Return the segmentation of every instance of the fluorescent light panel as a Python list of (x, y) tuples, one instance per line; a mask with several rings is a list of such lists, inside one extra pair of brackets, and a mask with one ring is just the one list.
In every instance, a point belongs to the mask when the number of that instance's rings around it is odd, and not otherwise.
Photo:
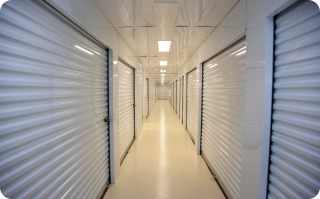
[(170, 48), (171, 41), (158, 41), (158, 44), (159, 52), (169, 52)]
[(160, 61), (160, 66), (167, 66), (167, 61)]
[(161, 74), (161, 76), (165, 76), (165, 74)]
[(166, 72), (166, 70), (160, 70), (160, 72)]

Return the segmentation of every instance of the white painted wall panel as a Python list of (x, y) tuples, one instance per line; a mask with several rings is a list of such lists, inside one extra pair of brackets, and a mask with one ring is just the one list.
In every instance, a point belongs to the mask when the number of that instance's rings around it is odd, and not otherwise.
[(157, 86), (157, 100), (168, 100), (168, 86), (164, 86), (165, 85), (161, 86)]

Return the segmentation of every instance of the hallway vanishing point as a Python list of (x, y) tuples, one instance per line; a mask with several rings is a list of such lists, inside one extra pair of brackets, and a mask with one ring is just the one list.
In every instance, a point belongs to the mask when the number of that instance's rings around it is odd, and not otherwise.
[(110, 185), (103, 199), (210, 199), (220, 199), (225, 198), (219, 187), (213, 178), (206, 164), (201, 156), (197, 155), (194, 149), (195, 146), (186, 130), (185, 131), (177, 115), (167, 100), (158, 100), (155, 105), (149, 116), (143, 125), (143, 129), (139, 139), (135, 140), (127, 155), (121, 165), (121, 175), (115, 184)]

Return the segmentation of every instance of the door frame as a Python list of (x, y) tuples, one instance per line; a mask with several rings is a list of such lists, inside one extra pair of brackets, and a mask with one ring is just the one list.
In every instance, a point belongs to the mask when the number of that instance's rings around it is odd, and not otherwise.
[[(134, 130), (133, 134), (134, 134), (133, 140), (131, 144), (129, 145), (128, 149), (130, 149), (135, 140), (136, 138), (137, 140), (137, 135), (138, 129), (137, 131), (137, 126), (136, 121), (137, 123), (136, 116), (137, 112), (136, 111), (136, 99), (137, 95), (135, 87), (136, 87), (135, 73), (136, 72), (134, 67), (130, 65), (130, 64), (120, 57), (118, 57), (118, 59), (119, 61), (127, 66), (133, 70), (133, 93), (134, 97), (133, 102), (134, 102), (133, 107), (134, 114), (133, 118)], [(128, 153), (128, 150), (124, 156), (121, 160), (121, 156), (120, 158), (120, 166)]]

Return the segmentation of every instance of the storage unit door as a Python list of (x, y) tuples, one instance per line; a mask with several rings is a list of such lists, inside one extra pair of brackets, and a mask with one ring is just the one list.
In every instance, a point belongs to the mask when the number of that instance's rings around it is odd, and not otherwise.
[(178, 89), (179, 87), (178, 91), (179, 89), (178, 96), (178, 105), (179, 103), (178, 108), (178, 115), (180, 120), (180, 116), (181, 110), (180, 112), (181, 106), (181, 79), (179, 79), (179, 84)]
[(183, 124), (183, 113), (184, 105), (183, 107), (184, 103), (184, 75), (182, 78), (182, 101), (181, 99), (182, 103), (181, 101), (182, 106), (181, 113), (181, 120)]
[(268, 198), (312, 198), (316, 196), (320, 187), (320, 77), (320, 16), (319, 7), (313, 1), (303, 1), (299, 4), (276, 17), (275, 22), (275, 50), (274, 73), (273, 114), (272, 114), (271, 147), (268, 193)]
[(244, 111), (245, 89), (246, 46), (246, 41), (243, 39), (204, 63), (203, 70), (202, 126), (201, 145), (202, 154), (209, 166), (214, 172), (227, 195), (232, 198), (239, 198), (240, 190), (240, 182), (242, 158), (242, 148), (244, 125)]
[(176, 90), (175, 97), (176, 101), (175, 102), (175, 110), (177, 114), (178, 108), (178, 83), (176, 80), (175, 85), (175, 92)]
[(175, 108), (175, 91), (176, 93), (175, 88), (175, 81), (173, 84), (173, 108), (175, 111), (176, 106)]
[(174, 104), (173, 105), (175, 111), (176, 108), (176, 97), (175, 99), (176, 94), (176, 90), (175, 81), (173, 84), (173, 92), (174, 90), (173, 94)]
[(172, 108), (173, 106), (173, 100), (174, 100), (173, 96), (174, 90), (173, 91), (174, 86), (173, 88), (173, 82), (172, 84), (172, 88), (171, 92), (172, 100)]
[(186, 126), (187, 124), (187, 130), (191, 137), (194, 143), (194, 137), (196, 136), (198, 127), (197, 126), (196, 121), (197, 117), (196, 110), (196, 85), (197, 87), (196, 78), (196, 71), (194, 68), (194, 70), (188, 73), (187, 76), (187, 113), (186, 111), (187, 117), (187, 121)]
[(103, 122), (108, 113), (108, 81), (107, 50), (76, 27), (38, 1), (20, 0), (15, 0), (4, 3), (0, 13), (0, 94), (0, 182), (1, 192), (8, 198), (22, 199), (29, 198), (35, 199), (78, 198), (100, 198), (108, 184), (109, 176), (109, 140), (108, 123)]
[(171, 85), (171, 104), (173, 108), (173, 82)]
[(134, 140), (134, 131), (135, 127), (134, 120), (135, 112), (134, 105), (135, 101), (134, 96), (134, 87), (135, 83), (134, 78), (134, 69), (128, 66), (121, 62), (120, 61), (118, 66), (119, 88), (118, 94), (119, 102), (119, 131), (120, 153), (120, 162), (122, 162), (129, 148)]
[(146, 112), (147, 110), (147, 118), (149, 115), (149, 98), (150, 100), (149, 95), (149, 81), (150, 80), (146, 79), (146, 94), (147, 106), (146, 110), (147, 108)]

